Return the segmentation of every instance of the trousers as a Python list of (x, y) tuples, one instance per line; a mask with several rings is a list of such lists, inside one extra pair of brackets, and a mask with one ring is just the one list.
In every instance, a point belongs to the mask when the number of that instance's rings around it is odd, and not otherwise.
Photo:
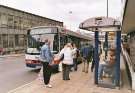
[(50, 79), (52, 71), (52, 69), (48, 62), (42, 62), (43, 64), (43, 76), (45, 85), (49, 84)]

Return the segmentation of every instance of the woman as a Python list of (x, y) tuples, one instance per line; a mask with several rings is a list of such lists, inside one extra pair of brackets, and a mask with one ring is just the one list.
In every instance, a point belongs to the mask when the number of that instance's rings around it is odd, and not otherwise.
[(60, 55), (64, 54), (64, 59), (62, 61), (62, 66), (63, 76), (63, 80), (70, 80), (69, 75), (71, 65), (73, 65), (73, 56), (72, 47), (70, 43), (67, 43), (64, 48), (60, 51)]
[(113, 48), (109, 50), (109, 54), (107, 60), (105, 60), (105, 62), (101, 64), (99, 64), (99, 68), (98, 71), (99, 69), (98, 76), (99, 80), (102, 80), (103, 71), (109, 73), (107, 74), (112, 74), (112, 79), (114, 82), (114, 73), (115, 59), (116, 59), (115, 56), (115, 48)]

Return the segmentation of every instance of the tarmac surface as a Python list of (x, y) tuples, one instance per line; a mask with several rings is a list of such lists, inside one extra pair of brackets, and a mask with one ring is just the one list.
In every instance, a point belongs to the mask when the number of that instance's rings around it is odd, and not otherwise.
[(33, 69), (31, 69), (27, 67), (26, 68), (25, 59), (24, 55), (18, 54), (13, 54), (11, 55), (4, 55), (0, 57), (0, 93), (6, 93), (11, 90), (23, 85), (28, 83), (31, 82), (37, 78), (39, 70)]

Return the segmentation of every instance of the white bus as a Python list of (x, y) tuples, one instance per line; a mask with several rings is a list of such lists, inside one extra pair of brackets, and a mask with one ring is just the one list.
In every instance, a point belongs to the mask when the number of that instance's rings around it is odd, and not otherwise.
[(39, 27), (35, 27), (30, 29), (29, 31), (28, 29), (27, 39), (28, 43), (27, 41), (27, 47), (25, 56), (26, 66), (32, 68), (36, 68), (41, 67), (42, 64), (41, 63), (39, 59), (40, 51), (41, 46), (42, 46), (45, 39), (49, 39), (51, 42), (50, 47), (53, 54), (57, 54), (64, 46), (64, 45), (69, 42), (73, 43), (72, 42), (76, 44), (78, 48), (81, 48), (81, 42), (88, 42), (92, 39), (89, 37), (87, 37), (85, 36), (72, 31), (70, 31), (61, 27), (40, 26)]

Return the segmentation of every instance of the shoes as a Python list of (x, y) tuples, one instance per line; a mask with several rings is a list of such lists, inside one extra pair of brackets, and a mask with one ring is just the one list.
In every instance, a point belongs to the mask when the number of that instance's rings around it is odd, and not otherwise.
[(49, 85), (45, 85), (46, 88), (52, 88), (52, 85), (48, 84)]
[(99, 82), (103, 82), (103, 79), (102, 78), (98, 78), (98, 79)]
[(70, 80), (70, 78), (66, 79), (62, 79), (65, 80)]
[(65, 80), (70, 80), (70, 78), (69, 78)]
[(91, 72), (93, 72), (93, 69), (91, 67)]
[(102, 83), (103, 83), (103, 80), (101, 79), (97, 82)]
[(72, 72), (72, 70), (69, 71)]
[(82, 70), (82, 72), (85, 72), (85, 70)]

